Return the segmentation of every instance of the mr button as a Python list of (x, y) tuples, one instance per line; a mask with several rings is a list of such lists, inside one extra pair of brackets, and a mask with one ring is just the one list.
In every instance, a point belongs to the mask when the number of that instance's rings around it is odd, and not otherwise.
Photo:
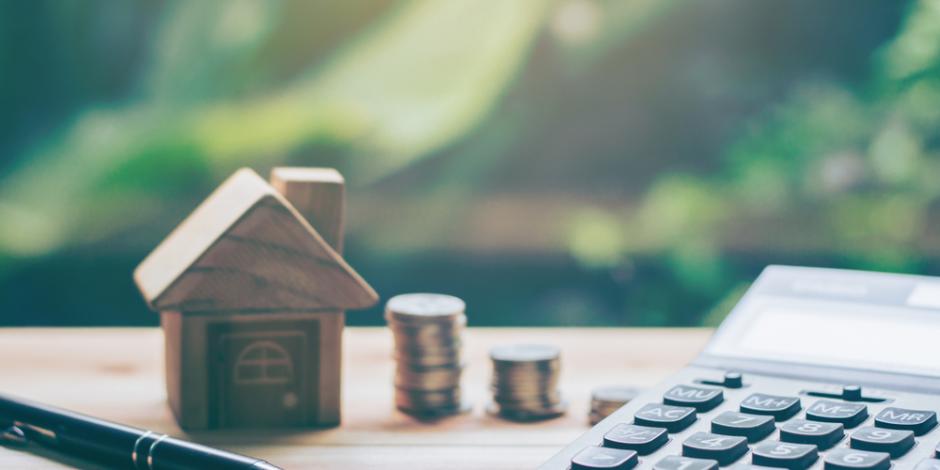
[(655, 404), (647, 404), (637, 411), (634, 417), (634, 423), (638, 425), (664, 428), (671, 433), (676, 433), (681, 431), (696, 421), (695, 408)]
[(937, 416), (934, 411), (916, 410), (905, 409), (893, 407), (887, 407), (875, 416), (875, 426), (882, 428), (908, 430), (913, 431), (915, 435), (920, 436), (925, 434), (937, 425)]
[(595, 470), (599, 469), (610, 470), (627, 470), (635, 467), (638, 463), (637, 452), (630, 450), (615, 449), (591, 446), (584, 449), (580, 452), (572, 459), (571, 470)]
[(693, 407), (699, 412), (706, 412), (718, 406), (723, 400), (723, 391), (717, 388), (677, 385), (667, 391), (664, 395), (663, 402), (668, 405)]
[(771, 395), (756, 393), (749, 396), (743, 400), (740, 406), (740, 411), (746, 413), (752, 414), (769, 415), (774, 417), (776, 421), (783, 421), (790, 418), (800, 411), (801, 406), (799, 397), (792, 397)]
[(806, 415), (807, 419), (817, 421), (842, 423), (847, 428), (851, 428), (865, 421), (868, 417), (867, 406), (863, 404), (838, 402), (829, 400), (821, 400), (814, 403), (811, 407), (807, 409)]

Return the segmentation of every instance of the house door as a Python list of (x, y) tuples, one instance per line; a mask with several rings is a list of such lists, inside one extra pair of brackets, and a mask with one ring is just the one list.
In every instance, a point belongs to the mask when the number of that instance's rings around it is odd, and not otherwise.
[(307, 422), (308, 414), (314, 411), (310, 396), (316, 381), (317, 359), (316, 336), (309, 336), (310, 321), (298, 328), (294, 321), (274, 323), (257, 323), (226, 325), (230, 331), (222, 331), (215, 337), (218, 350), (216, 375), (217, 379), (217, 421), (221, 427), (281, 427), (300, 426)]

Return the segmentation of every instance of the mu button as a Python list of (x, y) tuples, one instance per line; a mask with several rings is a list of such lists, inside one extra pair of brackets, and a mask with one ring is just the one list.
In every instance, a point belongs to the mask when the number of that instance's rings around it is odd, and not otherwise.
[(694, 407), (698, 412), (706, 412), (718, 406), (723, 400), (723, 391), (718, 388), (681, 385), (676, 385), (667, 391), (664, 395), (663, 402), (669, 405)]
[(868, 417), (867, 406), (863, 404), (842, 402), (827, 400), (821, 400), (814, 403), (811, 407), (807, 409), (806, 415), (807, 419), (817, 421), (842, 423), (847, 428), (851, 428), (863, 422)]

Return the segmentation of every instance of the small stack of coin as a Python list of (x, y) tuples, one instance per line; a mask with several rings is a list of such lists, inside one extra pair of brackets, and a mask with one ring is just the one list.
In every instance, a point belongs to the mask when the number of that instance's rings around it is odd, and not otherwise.
[(589, 420), (592, 425), (596, 424), (636, 397), (639, 393), (638, 389), (631, 387), (615, 385), (611, 386), (598, 387), (592, 391), (591, 408), (589, 415)]
[(463, 368), (460, 351), (462, 330), (466, 323), (465, 306), (463, 301), (453, 296), (437, 294), (407, 294), (394, 297), (386, 304), (385, 317), (394, 335), (396, 367), (395, 381), (395, 402), (398, 409), (418, 417), (436, 417), (454, 414), (467, 410), (461, 399), (460, 380)]
[(493, 365), (492, 389), (493, 401), (488, 410), (492, 414), (516, 421), (531, 421), (551, 418), (562, 415), (567, 410), (567, 405), (562, 399), (558, 387), (560, 368), (560, 351), (557, 347), (542, 345), (513, 345), (496, 347), (489, 352)]

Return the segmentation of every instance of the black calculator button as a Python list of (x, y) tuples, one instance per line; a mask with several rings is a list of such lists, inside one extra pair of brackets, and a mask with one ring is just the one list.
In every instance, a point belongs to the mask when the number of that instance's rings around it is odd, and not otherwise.
[(626, 470), (634, 468), (638, 463), (637, 452), (629, 450), (590, 446), (581, 451), (572, 459), (571, 470), (588, 470), (603, 469)]
[(741, 373), (737, 372), (728, 372), (724, 374), (722, 385), (727, 388), (731, 388), (735, 389), (743, 387), (743, 377)]
[(914, 446), (915, 441), (913, 432), (909, 430), (882, 429), (873, 427), (866, 427), (856, 430), (850, 437), (850, 446), (854, 449), (889, 453), (892, 458), (897, 458), (904, 454)]
[(746, 438), (751, 442), (756, 442), (766, 437), (775, 430), (774, 422), (774, 418), (770, 416), (753, 415), (732, 411), (725, 411), (714, 418), (711, 423), (711, 429), (713, 433), (729, 435), (742, 436)]
[(668, 436), (666, 428), (644, 426), (623, 423), (617, 425), (605, 434), (603, 442), (605, 447), (634, 450), (641, 455), (646, 455), (654, 452), (668, 442)]
[(860, 401), (863, 399), (862, 395), (862, 390), (861, 386), (857, 385), (843, 385), (841, 396), (843, 400), (850, 401)]
[(827, 449), (833, 446), (841, 440), (844, 436), (844, 426), (840, 423), (818, 422), (800, 419), (796, 419), (783, 424), (780, 428), (780, 440), (786, 442), (816, 445), (820, 449)]
[(744, 437), (736, 436), (728, 436), (702, 432), (698, 432), (688, 437), (683, 443), (682, 449), (683, 456), (694, 458), (711, 459), (718, 461), (719, 465), (723, 466), (731, 464), (745, 454), (748, 450), (747, 441)]
[(911, 430), (918, 436), (924, 435), (937, 425), (937, 415), (934, 411), (903, 409), (904, 408), (888, 407), (877, 414), (874, 420), (875, 426), (883, 428)]
[(857, 469), (888, 470), (890, 467), (890, 455), (882, 452), (872, 452), (860, 450), (844, 448), (839, 448), (828, 453), (824, 460), (826, 470), (853, 470)]
[(764, 466), (745, 463), (741, 463), (729, 468), (732, 470), (777, 470), (773, 467)]
[(750, 395), (741, 402), (740, 409), (741, 412), (753, 414), (768, 415), (772, 416), (778, 421), (783, 421), (790, 418), (800, 411), (801, 406), (799, 397), (793, 397), (779, 396), (756, 393)]
[(868, 416), (867, 406), (863, 404), (842, 402), (829, 400), (819, 400), (806, 410), (806, 415), (807, 419), (826, 422), (838, 422), (843, 424), (847, 428), (851, 428), (863, 422)]
[(816, 445), (768, 441), (755, 445), (752, 451), (752, 464), (773, 467), (780, 467), (790, 469), (805, 469), (810, 467), (818, 458), (818, 453)]
[(703, 459), (675, 456), (668, 456), (658, 462), (653, 466), (653, 470), (718, 470), (719, 463), (715, 460)]
[(940, 459), (933, 458), (930, 458), (920, 461), (914, 470), (940, 470)]
[(723, 400), (723, 391), (718, 388), (683, 385), (676, 385), (668, 390), (664, 395), (663, 402), (668, 405), (693, 407), (700, 412), (706, 412), (718, 406)]
[(696, 419), (695, 409), (690, 407), (673, 406), (661, 404), (647, 404), (635, 413), (634, 418), (634, 423), (642, 426), (661, 427), (667, 429), (668, 432), (673, 433), (679, 432), (691, 425)]

